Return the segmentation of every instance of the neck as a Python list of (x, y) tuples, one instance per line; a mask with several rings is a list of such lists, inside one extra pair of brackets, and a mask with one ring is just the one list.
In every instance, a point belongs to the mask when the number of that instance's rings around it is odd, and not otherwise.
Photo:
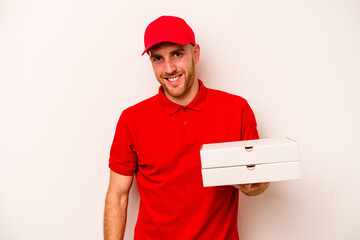
[(179, 105), (184, 106), (185, 106), (192, 102), (192, 101), (196, 96), (198, 93), (200, 88), (200, 84), (197, 78), (194, 78), (197, 80), (194, 80), (192, 84), (193, 84), (188, 91), (184, 95), (180, 97), (176, 97), (169, 95), (165, 92), (164, 93), (167, 98), (171, 101)]

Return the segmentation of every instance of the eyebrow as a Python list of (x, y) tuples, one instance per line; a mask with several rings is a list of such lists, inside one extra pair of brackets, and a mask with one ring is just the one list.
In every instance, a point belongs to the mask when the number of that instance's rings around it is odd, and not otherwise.
[(154, 54), (152, 55), (151, 53), (150, 57), (152, 60), (158, 57), (162, 57), (162, 56), (158, 54)]
[(185, 51), (184, 47), (180, 46), (182, 47), (177, 48), (179, 49), (175, 49), (175, 50), (170, 52), (170, 54), (173, 54), (177, 52)]
[[(180, 45), (178, 48), (170, 52), (170, 55), (172, 55), (177, 52), (184, 52), (185, 50), (185, 48), (184, 47)], [(151, 54), (152, 53), (150, 51), (150, 55), (151, 53), (150, 57), (152, 59), (154, 59), (158, 57), (162, 57), (162, 55), (158, 54)]]

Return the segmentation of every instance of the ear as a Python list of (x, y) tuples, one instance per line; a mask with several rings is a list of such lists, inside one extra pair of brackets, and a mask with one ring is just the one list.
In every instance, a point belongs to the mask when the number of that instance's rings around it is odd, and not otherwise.
[(193, 49), (194, 49), (194, 56), (195, 64), (199, 62), (200, 54), (200, 46), (197, 44), (196, 44)]

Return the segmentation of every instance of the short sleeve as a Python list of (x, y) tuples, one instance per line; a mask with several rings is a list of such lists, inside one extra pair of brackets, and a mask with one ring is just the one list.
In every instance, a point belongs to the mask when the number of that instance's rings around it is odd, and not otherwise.
[(259, 137), (257, 129), (257, 125), (254, 113), (253, 112), (247, 101), (246, 101), (243, 108), (242, 113), (242, 117), (241, 136), (241, 140), (248, 140), (259, 139)]
[(130, 176), (134, 174), (137, 166), (137, 156), (134, 150), (134, 142), (132, 138), (127, 125), (126, 109), (121, 115), (117, 124), (115, 133), (112, 145), (110, 150), (109, 167), (114, 172), (124, 175)]

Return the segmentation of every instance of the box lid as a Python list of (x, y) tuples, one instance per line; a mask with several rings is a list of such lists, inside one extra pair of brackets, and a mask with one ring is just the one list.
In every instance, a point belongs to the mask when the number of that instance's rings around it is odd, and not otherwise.
[(204, 144), (200, 152), (202, 168), (211, 168), (232, 166), (236, 166), (258, 164), (294, 161), (299, 160), (298, 142), (286, 137), (282, 137), (280, 138), (271, 138), (254, 140), (242, 141), (226, 142), (220, 143)]

